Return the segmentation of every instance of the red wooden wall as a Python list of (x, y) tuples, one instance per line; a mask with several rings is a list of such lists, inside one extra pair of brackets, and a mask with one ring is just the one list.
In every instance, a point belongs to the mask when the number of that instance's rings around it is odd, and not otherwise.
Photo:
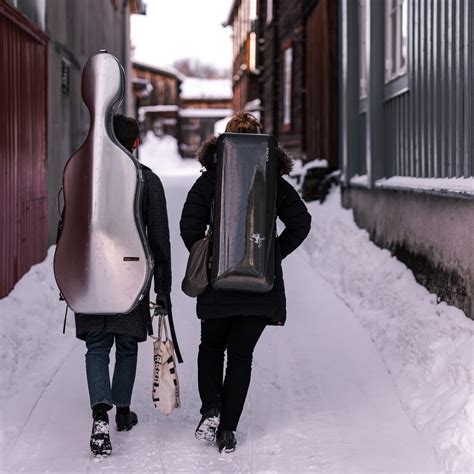
[(47, 251), (47, 37), (16, 10), (4, 2), (0, 2), (0, 188), (1, 192), (0, 213), (0, 298), (8, 294), (16, 282), (32, 265), (44, 259)]
[(307, 95), (306, 118), (306, 152), (309, 159), (327, 159), (330, 168), (338, 168), (338, 46), (337, 42), (338, 20), (338, 2), (331, 0), (320, 0), (318, 4), (312, 11), (306, 22), (306, 79)]

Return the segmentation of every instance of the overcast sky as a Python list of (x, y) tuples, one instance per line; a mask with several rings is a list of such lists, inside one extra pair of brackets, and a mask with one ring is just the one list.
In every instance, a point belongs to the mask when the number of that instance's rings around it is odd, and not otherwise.
[(132, 43), (135, 48), (134, 59), (157, 65), (171, 65), (175, 60), (186, 57), (197, 58), (206, 63), (211, 63), (220, 68), (230, 68), (232, 60), (231, 28), (222, 28), (222, 24), (227, 18), (233, 0), (147, 0), (147, 16), (131, 15), (131, 35)]

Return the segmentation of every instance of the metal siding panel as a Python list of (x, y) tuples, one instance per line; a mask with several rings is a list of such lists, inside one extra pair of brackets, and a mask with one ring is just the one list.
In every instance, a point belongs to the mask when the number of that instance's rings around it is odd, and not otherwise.
[(426, 154), (427, 145), (426, 136), (427, 123), (426, 110), (426, 105), (427, 76), (426, 72), (427, 56), (427, 47), (426, 33), (427, 25), (426, 4), (426, 0), (420, 0), (419, 24), (420, 32), (420, 55), (419, 59), (420, 77), (418, 93), (419, 99), (419, 112), (420, 110), (419, 121), (420, 161), (420, 176), (425, 177), (427, 176), (426, 171)]
[(409, 150), (410, 152), (409, 143), (409, 135), (410, 131), (409, 124), (409, 94), (406, 94), (403, 101), (403, 107), (402, 111), (403, 119), (403, 144), (404, 154), (403, 167), (403, 171), (400, 175), (407, 175), (409, 167)]
[(474, 14), (472, 1), (465, 4), (464, 41), (464, 50), (463, 61), (465, 65), (464, 72), (464, 97), (463, 101), (464, 109), (463, 113), (464, 151), (464, 164), (463, 175), (467, 177), (471, 176), (474, 172), (473, 164), (474, 158), (472, 146), (472, 107), (474, 101), (472, 97), (473, 89), (472, 91), (473, 71), (474, 35), (473, 15)]
[(462, 8), (463, 0), (457, 0), (456, 15), (456, 62), (457, 66), (455, 71), (456, 77), (456, 86), (455, 103), (456, 107), (455, 148), (455, 175), (460, 178), (463, 174), (463, 142), (462, 138), (463, 126), (463, 80), (463, 70), (465, 66), (462, 60), (463, 40), (462, 42), (463, 22), (463, 18), (464, 8)]
[(441, 44), (442, 45), (441, 58), (441, 68), (440, 75), (441, 79), (439, 100), (441, 101), (441, 113), (440, 117), (442, 134), (439, 137), (441, 149), (440, 156), (440, 177), (445, 177), (447, 168), (447, 142), (448, 124), (449, 120), (448, 115), (448, 96), (447, 92), (448, 70), (448, 50), (446, 38), (448, 33), (447, 18), (447, 11), (449, 8), (448, 2), (440, 2), (439, 7), (441, 10), (441, 27), (442, 31), (440, 36), (443, 40)]
[(411, 79), (411, 89), (408, 95), (408, 111), (407, 118), (408, 134), (407, 138), (408, 142), (408, 162), (404, 175), (414, 176), (414, 157), (415, 153), (414, 132), (414, 79), (415, 73), (414, 50), (414, 1), (408, 1), (409, 9), (409, 13), (408, 48), (409, 68)]
[(414, 175), (412, 172), (411, 176), (420, 176), (420, 157), (421, 153), (420, 142), (420, 101), (419, 93), (420, 71), (420, 21), (420, 1), (414, 1), (414, 33), (413, 31), (414, 43), (413, 80), (413, 94), (414, 98), (413, 111), (413, 125), (414, 157), (413, 155), (414, 163)]
[(426, 126), (425, 130), (427, 147), (426, 148), (426, 163), (427, 161), (426, 172), (428, 177), (433, 176), (433, 163), (434, 159), (432, 126), (434, 122), (432, 94), (433, 84), (433, 19), (433, 0), (427, 0), (426, 43), (427, 52), (426, 57), (426, 91), (425, 95), (426, 101)]
[(440, 16), (440, 9), (439, 2), (435, 2), (433, 6), (433, 39), (434, 37), (433, 44), (434, 51), (433, 58), (433, 87), (432, 91), (433, 111), (433, 127), (432, 131), (434, 139), (433, 152), (433, 177), (439, 177), (440, 175), (439, 165), (440, 161), (440, 136), (442, 132), (441, 127), (441, 118), (440, 83), (440, 59), (441, 41)]
[(446, 93), (448, 102), (447, 143), (446, 150), (447, 170), (446, 168), (447, 177), (454, 177), (453, 168), (453, 153), (454, 145), (453, 141), (455, 113), (455, 108), (453, 102), (453, 92), (454, 72), (455, 64), (453, 60), (454, 58), (454, 43), (453, 45), (454, 31), (453, 4), (453, 0), (447, 0), (448, 9), (447, 16), (447, 24), (448, 28), (447, 35), (447, 52), (448, 56), (447, 67), (447, 82)]
[(405, 100), (405, 96), (403, 95), (398, 98), (397, 105), (397, 115), (398, 121), (397, 119), (398, 124), (397, 128), (398, 132), (398, 170), (397, 175), (400, 175), (403, 167), (404, 156), (403, 155), (403, 141), (404, 137), (403, 124), (403, 104)]
[(361, 175), (367, 174), (366, 146), (366, 127), (367, 117), (365, 112), (359, 115), (360, 120), (359, 121), (359, 170), (358, 174)]
[(399, 104), (400, 98), (396, 97), (392, 102), (390, 109), (390, 113), (392, 118), (393, 127), (392, 134), (393, 134), (392, 141), (392, 145), (393, 151), (392, 158), (393, 164), (388, 166), (387, 172), (391, 175), (398, 174), (400, 167), (400, 155), (399, 140), (400, 136), (399, 117)]

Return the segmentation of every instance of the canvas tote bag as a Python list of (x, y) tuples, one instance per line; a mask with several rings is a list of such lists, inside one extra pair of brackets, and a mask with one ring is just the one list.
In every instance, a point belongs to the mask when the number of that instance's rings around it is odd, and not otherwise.
[(155, 407), (163, 414), (168, 415), (176, 408), (180, 407), (180, 402), (179, 381), (177, 373), (177, 366), (175, 358), (175, 354), (172, 340), (170, 340), (166, 321), (167, 316), (159, 315), (158, 326), (158, 336), (154, 343), (154, 363), (153, 386), (152, 396)]

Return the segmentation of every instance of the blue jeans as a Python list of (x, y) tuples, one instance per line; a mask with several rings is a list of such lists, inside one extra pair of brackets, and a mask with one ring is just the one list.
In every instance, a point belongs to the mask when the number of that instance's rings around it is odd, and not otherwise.
[[(138, 345), (136, 337), (109, 333), (102, 330), (89, 332), (86, 337), (86, 369), (91, 408), (98, 404), (103, 403), (108, 404), (111, 408), (114, 404), (119, 407), (128, 407), (130, 404), (136, 372)], [(116, 361), (111, 387), (109, 372), (109, 354), (115, 338), (116, 346)]]

